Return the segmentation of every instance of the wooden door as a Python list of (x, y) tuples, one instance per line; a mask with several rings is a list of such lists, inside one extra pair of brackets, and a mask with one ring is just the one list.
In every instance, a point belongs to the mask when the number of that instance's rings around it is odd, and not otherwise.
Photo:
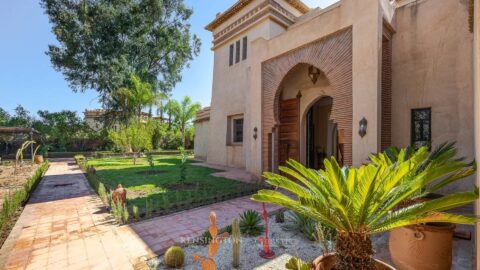
[(279, 165), (281, 166), (285, 165), (288, 159), (294, 159), (299, 161), (300, 157), (300, 145), (299, 122), (300, 99), (294, 98), (295, 99), (284, 100), (280, 100), (279, 113), (279, 118), (280, 122), (279, 129)]

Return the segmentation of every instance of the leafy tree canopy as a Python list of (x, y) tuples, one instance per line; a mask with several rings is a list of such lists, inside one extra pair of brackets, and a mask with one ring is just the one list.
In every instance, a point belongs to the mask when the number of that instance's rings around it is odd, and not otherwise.
[(2, 108), (0, 108), (0, 126), (6, 126), (10, 118), (10, 115)]
[(155, 92), (164, 91), (170, 91), (181, 78), (181, 71), (194, 56), (198, 55), (200, 47), (200, 40), (190, 32), (189, 20), (193, 11), (184, 4), (183, 0), (40, 0), (53, 26), (53, 32), (57, 37), (59, 44), (49, 46), (48, 54), (54, 67), (63, 74), (74, 91), (84, 91), (88, 89), (98, 90), (101, 101), (105, 104), (112, 100), (112, 92), (123, 87), (127, 87), (132, 73), (138, 75), (141, 80), (151, 84)]
[(6, 124), (7, 126), (16, 127), (31, 127), (32, 123), (34, 120), (29, 111), (24, 108), (23, 106), (19, 105), (14, 109), (15, 114), (7, 119), (7, 123)]
[(89, 130), (89, 129), (85, 122), (77, 115), (75, 111), (64, 110), (60, 112), (50, 112), (46, 110), (41, 110), (37, 112), (40, 119), (34, 122), (33, 126), (36, 130), (40, 132), (43, 137), (47, 140), (56, 140), (67, 141), (71, 138), (83, 137), (84, 133)]
[(119, 131), (109, 130), (109, 138), (113, 141), (115, 145), (120, 148), (125, 152), (132, 152), (137, 153), (143, 150), (152, 150), (152, 135), (153, 131), (150, 125), (148, 125), (139, 121), (135, 121), (127, 126), (121, 126)]

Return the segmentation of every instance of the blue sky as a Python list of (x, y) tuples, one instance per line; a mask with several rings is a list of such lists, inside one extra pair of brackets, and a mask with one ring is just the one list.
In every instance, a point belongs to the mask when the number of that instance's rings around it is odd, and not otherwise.
[[(71, 90), (61, 74), (52, 68), (49, 58), (45, 53), (49, 44), (56, 43), (55, 37), (51, 32), (51, 26), (38, 1), (28, 0), (15, 1), (1, 0), (0, 17), (0, 106), (10, 112), (19, 104), (23, 105), (30, 112), (35, 113), (39, 110), (59, 111), (64, 109), (73, 110), (80, 113), (87, 108), (98, 108), (97, 96), (94, 90), (83, 93), (75, 93)], [(172, 93), (173, 98), (180, 99), (186, 95), (206, 106), (210, 104), (213, 64), (213, 54), (211, 50), (211, 34), (203, 28), (212, 20), (217, 12), (225, 10), (237, 0), (185, 0), (186, 4), (194, 8), (194, 14), (191, 20), (192, 30), (202, 41), (202, 48), (199, 56), (192, 61), (189, 68), (183, 71), (183, 81), (176, 86)], [(337, 0), (303, 0), (309, 7), (326, 7)]]

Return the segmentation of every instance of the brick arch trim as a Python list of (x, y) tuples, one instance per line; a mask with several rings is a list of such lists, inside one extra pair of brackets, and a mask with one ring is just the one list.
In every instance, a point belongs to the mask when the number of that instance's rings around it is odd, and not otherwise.
[[(264, 171), (269, 170), (271, 145), (269, 140), (269, 136), (278, 124), (278, 102), (281, 92), (281, 83), (290, 70), (299, 64), (306, 64), (315, 66), (321, 70), (326, 76), (331, 86), (332, 91), (330, 95), (333, 99), (331, 118), (342, 132), (344, 137), (344, 159), (345, 165), (352, 165), (352, 131), (353, 105), (352, 82), (352, 29), (349, 27), (313, 42), (266, 61), (262, 65), (262, 167)], [(274, 141), (275, 149), (275, 153), (278, 153), (278, 143)]]

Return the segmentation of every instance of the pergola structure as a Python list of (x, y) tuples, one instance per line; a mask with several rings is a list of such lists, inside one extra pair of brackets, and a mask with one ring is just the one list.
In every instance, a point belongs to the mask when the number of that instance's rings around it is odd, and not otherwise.
[[(33, 140), (41, 134), (33, 128), (13, 127), (1, 127), (0, 125), (0, 143), (4, 143), (5, 145), (5, 150), (7, 155), (8, 153), (8, 149), (9, 141), (14, 141), (18, 136), (23, 135), (28, 138), (28, 139)], [(33, 145), (31, 145), (30, 148), (30, 153), (33, 157)]]

